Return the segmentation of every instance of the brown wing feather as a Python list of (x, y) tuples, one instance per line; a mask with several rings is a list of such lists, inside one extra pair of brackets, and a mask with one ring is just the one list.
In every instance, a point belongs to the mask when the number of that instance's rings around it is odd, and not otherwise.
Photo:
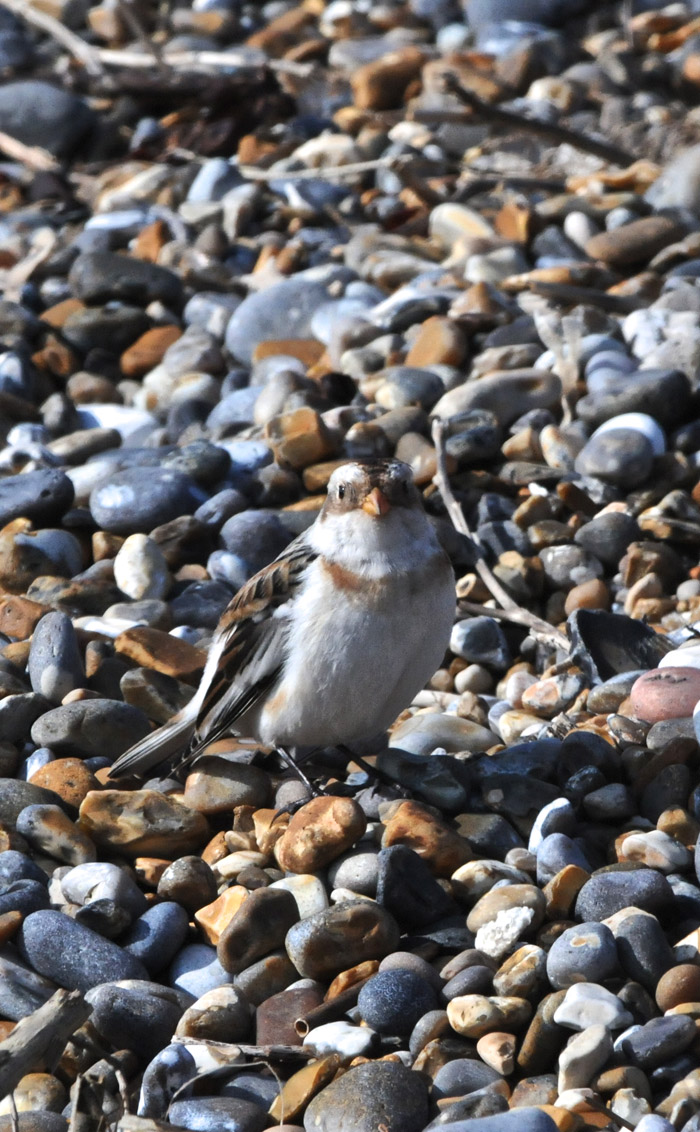
[(284, 617), (273, 618), (272, 614), (292, 598), (302, 581), (306, 569), (316, 556), (302, 534), (280, 556), (250, 579), (234, 597), (220, 619), (214, 646), (221, 645), (218, 664), (197, 716), (192, 752), (222, 735), (272, 687), (278, 677), (284, 661), (287, 627)]

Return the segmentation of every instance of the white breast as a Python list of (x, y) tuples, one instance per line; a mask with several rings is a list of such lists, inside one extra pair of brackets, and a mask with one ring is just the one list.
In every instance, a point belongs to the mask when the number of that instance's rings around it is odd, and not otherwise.
[(453, 623), (455, 601), (453, 576), (448, 561), (437, 552), (425, 568), (409, 576), (398, 574), (370, 582), (360, 591), (334, 586), (321, 558), (311, 565), (304, 588), (295, 600), (289, 634), (288, 657), (283, 681), (261, 708), (257, 721), (258, 738), (266, 744), (288, 746), (329, 746), (368, 738), (387, 728), (440, 665)]

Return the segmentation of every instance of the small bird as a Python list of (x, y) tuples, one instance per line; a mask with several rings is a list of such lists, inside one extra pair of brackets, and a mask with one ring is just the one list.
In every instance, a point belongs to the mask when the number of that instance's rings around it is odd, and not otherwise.
[(191, 763), (210, 744), (231, 732), (276, 749), (288, 764), (297, 768), (289, 749), (350, 746), (385, 732), (440, 665), (448, 644), (455, 611), (455, 590), (453, 569), (424, 510), (409, 467), (396, 459), (346, 463), (331, 474), (326, 499), (315, 522), (273, 561), (244, 584), (223, 613), (213, 638), (199, 689), (185, 708), (118, 758), (110, 771), (110, 778), (144, 772), (180, 754), (181, 766)]

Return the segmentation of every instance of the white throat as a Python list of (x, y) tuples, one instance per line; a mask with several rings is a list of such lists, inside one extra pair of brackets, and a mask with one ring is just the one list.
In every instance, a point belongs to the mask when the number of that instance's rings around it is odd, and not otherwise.
[(396, 507), (382, 517), (368, 515), (360, 509), (340, 514), (327, 513), (315, 523), (308, 533), (310, 545), (320, 555), (368, 578), (378, 578), (394, 573), (401, 573), (423, 565), (439, 551), (439, 543), (428, 519), (422, 511)]

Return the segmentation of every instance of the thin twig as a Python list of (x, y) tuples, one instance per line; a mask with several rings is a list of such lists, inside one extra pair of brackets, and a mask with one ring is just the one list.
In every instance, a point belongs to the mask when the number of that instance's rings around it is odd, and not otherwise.
[(18, 162), (35, 171), (43, 172), (47, 171), (52, 172), (59, 171), (61, 167), (60, 163), (47, 151), (40, 147), (27, 145), (3, 131), (0, 131), (0, 150), (14, 161)]
[[(528, 611), (518, 607), (514, 609), (505, 610), (458, 598), (458, 613), (467, 616), (489, 616), (496, 619), (532, 628), (531, 621), (532, 615)], [(537, 630), (538, 638), (556, 648), (570, 650), (570, 643), (567, 637), (554, 627), (550, 626), (548, 632), (543, 628)], [(543, 621), (543, 625), (549, 624)]]
[[(555, 643), (556, 647), (570, 649), (569, 640), (553, 626), (522, 607), (510, 596), (495, 576), (485, 560), (484, 553), (477, 536), (472, 532), (450, 487), (446, 463), (446, 457), (444, 441), (445, 423), (435, 418), (432, 428), (432, 436), (436, 451), (437, 470), (434, 479), (452, 522), (457, 531), (470, 540), (475, 554), (475, 570), (509, 619), (528, 627), (533, 634), (550, 643)], [(497, 615), (495, 610), (489, 610), (489, 615)]]
[(280, 180), (290, 181), (343, 179), (347, 177), (354, 177), (383, 168), (390, 168), (394, 159), (387, 157), (335, 166), (326, 166), (315, 168), (307, 168), (292, 170), (261, 169), (254, 166), (239, 166), (238, 170), (243, 177), (251, 180), (265, 182)]
[(461, 84), (454, 72), (447, 71), (441, 76), (446, 91), (455, 95), (459, 101), (470, 108), (475, 116), (495, 125), (535, 134), (558, 144), (567, 143), (582, 151), (590, 153), (616, 165), (625, 166), (632, 164), (637, 158), (621, 148), (612, 144), (592, 137), (580, 131), (574, 130), (557, 123), (550, 123), (534, 118), (530, 118), (499, 106), (486, 102)]
[(51, 15), (34, 7), (25, 0), (0, 0), (0, 4), (24, 21), (49, 35), (64, 47), (85, 66), (86, 71), (93, 75), (102, 75), (103, 69), (97, 51)]
[(0, 1045), (0, 1096), (5, 1096), (11, 1092), (26, 1073), (36, 1070), (37, 1066), (45, 1066), (51, 1071), (62, 1054), (66, 1042), (90, 1015), (91, 1009), (78, 991), (69, 991), (61, 989), (54, 993), (49, 1000), (36, 1010), (19, 1021), (10, 1035)]
[[(291, 60), (267, 58), (260, 64), (246, 59), (244, 54), (237, 57), (234, 52), (171, 50), (165, 49), (162, 54), (162, 60), (165, 65), (178, 71), (214, 70), (230, 68), (245, 68), (260, 71), (262, 67), (308, 79), (314, 72), (314, 65), (301, 63)], [(102, 65), (118, 67), (125, 69), (147, 69), (153, 66), (153, 55), (131, 50), (119, 50), (106, 48), (94, 49)], [(0, 3), (17, 3), (21, 0), (0, 0)]]
[(162, 75), (170, 75), (170, 69), (164, 61), (161, 47), (148, 33), (130, 0), (117, 0), (117, 9), (132, 32), (141, 43), (144, 49), (151, 54), (156, 67)]

